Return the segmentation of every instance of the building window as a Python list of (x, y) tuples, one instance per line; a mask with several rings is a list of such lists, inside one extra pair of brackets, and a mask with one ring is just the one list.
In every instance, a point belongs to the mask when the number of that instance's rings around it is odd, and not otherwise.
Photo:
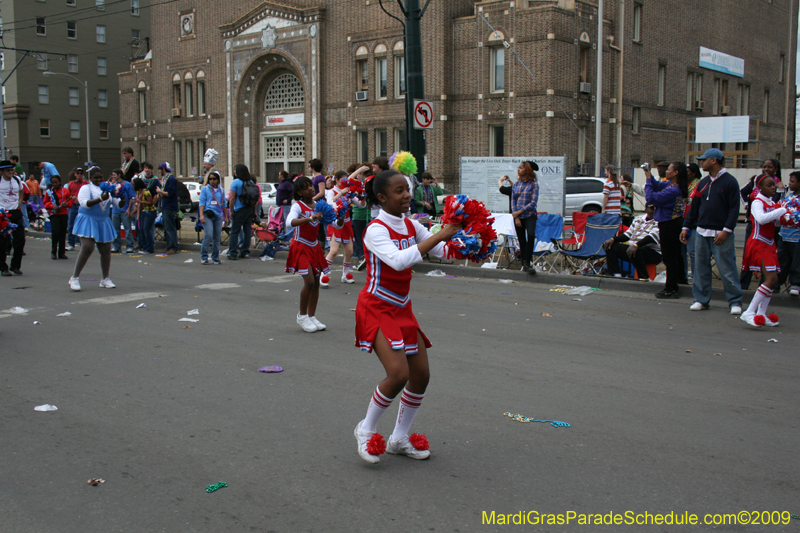
[(378, 99), (386, 99), (388, 96), (388, 81), (387, 58), (380, 58), (376, 60), (376, 84), (378, 93), (377, 96)]
[(76, 0), (66, 0), (66, 5), (69, 6), (73, 6), (73, 8), (76, 4)]
[(103, 25), (97, 25), (96, 28), (96, 42), (99, 43), (105, 43), (106, 41), (106, 27)]
[(505, 157), (504, 138), (504, 126), (490, 126), (490, 144), (489, 157)]
[(50, 120), (48, 119), (40, 119), (40, 137), (49, 138), (50, 136)]
[(107, 70), (107, 65), (106, 58), (98, 57), (97, 60), (97, 74), (101, 76), (106, 76)]
[(763, 103), (762, 116), (762, 121), (764, 124), (768, 123), (769, 117), (769, 98), (770, 94), (769, 90), (765, 90)]
[(147, 118), (146, 111), (146, 95), (145, 90), (139, 88), (138, 92), (139, 122), (143, 124), (146, 123)]
[(186, 140), (187, 171), (188, 171), (190, 175), (194, 175), (198, 172), (195, 166), (194, 142), (191, 140)]
[(721, 80), (718, 78), (714, 78), (714, 89), (712, 101), (712, 114), (717, 115), (719, 114), (720, 96), (721, 84)]
[(194, 115), (193, 102), (193, 87), (191, 83), (186, 83), (184, 88), (185, 92), (185, 98), (187, 115), (185, 116), (191, 117)]
[(197, 142), (198, 152), (200, 155), (202, 160), (204, 157), (204, 155), (206, 151), (206, 143), (205, 139), (198, 139)]
[(98, 92), (98, 106), (101, 108), (107, 108), (108, 106), (108, 91), (103, 89), (99, 89)]
[(745, 116), (749, 115), (749, 109), (750, 87), (744, 84), (739, 84), (739, 97), (737, 105), (737, 115), (741, 116)]
[(364, 162), (371, 161), (372, 159), (369, 154), (369, 132), (365, 130), (359, 130), (357, 133), (357, 143), (358, 155), (359, 161)]
[(176, 176), (177, 177), (183, 176), (182, 153), (182, 142), (177, 140), (174, 143), (174, 150), (175, 168), (174, 168)]
[(70, 138), (74, 140), (80, 139), (80, 128), (81, 124), (80, 121), (74, 120), (70, 120)]
[(780, 67), (779, 75), (778, 79), (779, 83), (784, 83), (785, 78), (786, 58), (785, 54), (780, 54), (779, 69)]
[(68, 55), (68, 72), (73, 73), (77, 73), (78, 71), (78, 56), (73, 54), (69, 54), (71, 55)]
[(182, 100), (181, 89), (181, 85), (178, 83), (173, 83), (173, 114), (172, 112), (173, 117), (177, 117), (181, 116), (181, 106)]
[(282, 74), (273, 81), (267, 91), (265, 99), (265, 111), (280, 111), (304, 107), (304, 92), (303, 87), (299, 79), (295, 76), (291, 74)]
[(580, 48), (580, 82), (585, 83), (589, 83), (589, 52), (590, 48), (588, 46), (584, 46)]
[(397, 56), (395, 59), (395, 98), (404, 98), (406, 93), (406, 83), (405, 60), (404, 56)]
[(367, 60), (358, 60), (357, 63), (357, 73), (359, 81), (358, 90), (363, 91), (368, 90), (369, 81), (368, 64)]
[(75, 21), (67, 21), (67, 35), (68, 39), (77, 39), (77, 22)]
[[(728, 102), (727, 98), (728, 94), (728, 80), (722, 79), (720, 85), (720, 104), (723, 108), (728, 107)], [(729, 113), (724, 109), (722, 109), (723, 114)]]
[(206, 91), (205, 82), (199, 79), (199, 72), (198, 74), (197, 89), (198, 111), (201, 116), (206, 115)]
[(131, 29), (131, 39), (132, 43), (136, 44), (139, 42), (140, 38), (140, 30), (138, 29)]
[(666, 73), (666, 65), (660, 65), (658, 71), (658, 83), (657, 106), (665, 106), (665, 95)]
[(694, 110), (694, 97), (693, 93), (694, 85), (694, 73), (689, 72), (687, 75), (686, 90), (686, 110), (690, 111)]
[(699, 101), (703, 101), (703, 75), (696, 72), (694, 76), (695, 78), (695, 100)]
[(38, 100), (40, 104), (49, 104), (49, 86), (39, 85), (38, 88)]
[(490, 85), (492, 93), (504, 92), (505, 88), (505, 49), (502, 47), (495, 47), (490, 49)]
[(108, 128), (109, 123), (107, 122), (99, 122), (99, 138), (102, 140), (108, 140), (109, 138), (109, 126)]
[(375, 129), (376, 141), (376, 151), (378, 156), (382, 157), (386, 157), (388, 154), (388, 139), (387, 130), (383, 129)]
[(635, 2), (633, 10), (633, 42), (641, 42), (641, 34), (642, 12), (642, 5)]
[(47, 70), (48, 66), (48, 61), (47, 54), (45, 53), (40, 53), (38, 54), (37, 55), (37, 69), (40, 70)]
[(4, 52), (0, 52), (0, 70), (4, 70), (5, 69), (4, 58)]
[(96, 9), (99, 10), (104, 10), (105, 8), (105, 0), (95, 0)]
[(36, 17), (36, 34), (42, 36), (46, 36), (46, 18), (44, 17)]
[(407, 151), (406, 136), (406, 129), (395, 129), (394, 146), (394, 151)]
[(640, 125), (641, 117), (641, 107), (632, 107), (632, 134), (640, 134), (641, 124)]
[(132, 16), (139, 16), (140, 0), (131, 0), (131, 12)]
[(71, 87), (69, 89), (69, 102), (70, 106), (78, 106), (80, 105), (79, 98), (79, 88), (75, 88)]
[(147, 145), (142, 143), (140, 144), (139, 145), (139, 156), (143, 162), (147, 160)]

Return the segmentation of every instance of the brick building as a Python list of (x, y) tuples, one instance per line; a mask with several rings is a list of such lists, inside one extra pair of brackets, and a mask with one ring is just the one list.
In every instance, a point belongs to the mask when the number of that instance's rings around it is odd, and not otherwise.
[[(85, 82), (88, 92), (90, 146), (92, 160), (109, 170), (121, 165), (117, 72), (130, 69), (130, 58), (145, 50), (150, 28), (148, 0), (2, 0), (2, 57), (0, 67), (3, 79), (5, 156), (19, 155), (23, 164), (36, 160), (53, 162), (65, 178), (69, 170), (87, 161)], [(58, 75), (43, 75), (51, 71)]]
[[(628, 168), (646, 160), (686, 160), (686, 132), (689, 119), (726, 114), (761, 116), (759, 152), (736, 163), (756, 167), (766, 157), (779, 157), (786, 168), (792, 165), (797, 0), (669, 0), (625, 0), (624, 37), (617, 19), (622, 0), (605, 0), (603, 43), (597, 43), (597, 3), (586, 0), (432, 0), (422, 22), (426, 99), (434, 101), (435, 128), (426, 134), (428, 167), (452, 185), (458, 177), (458, 156), (567, 156), (567, 168), (593, 172), (596, 65), (598, 48), (604, 56), (601, 161), (615, 161), (620, 150), (620, 165)], [(180, 1), (152, 7), (153, 55), (119, 75), (122, 140), (156, 162), (169, 159), (183, 176), (198, 174), (205, 148), (214, 147), (222, 154), (218, 166), (230, 173), (233, 164), (243, 162), (262, 180), (275, 181), (278, 168), (303, 173), (307, 159), (318, 156), (330, 168), (338, 168), (404, 147), (404, 51), (401, 25), (384, 13), (376, 0), (283, 0), (282, 4), (256, 0)], [(701, 46), (744, 60), (744, 77), (699, 67)], [(621, 41), (624, 45), (621, 145), (616, 142)], [(401, 18), (396, 2), (386, 1), (383, 6)], [(535, 78), (513, 58), (512, 50), (528, 65)], [(754, 143), (722, 149), (756, 149)]]

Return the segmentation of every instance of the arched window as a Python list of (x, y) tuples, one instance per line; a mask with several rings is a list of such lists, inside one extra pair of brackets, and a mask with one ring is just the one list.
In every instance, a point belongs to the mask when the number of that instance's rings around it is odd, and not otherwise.
[(279, 76), (273, 81), (267, 91), (265, 101), (265, 111), (280, 111), (304, 107), (304, 92), (303, 87), (300, 81), (296, 76), (287, 73)]
[(146, 123), (147, 118), (146, 107), (146, 84), (142, 79), (138, 83), (136, 92), (138, 96), (139, 116), (139, 122), (143, 124)]
[(198, 113), (202, 116), (206, 114), (206, 95), (205, 74), (203, 70), (199, 70), (196, 76), (197, 84)]

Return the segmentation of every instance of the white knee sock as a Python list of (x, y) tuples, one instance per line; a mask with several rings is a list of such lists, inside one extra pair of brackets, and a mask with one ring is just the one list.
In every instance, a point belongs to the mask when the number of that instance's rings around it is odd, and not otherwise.
[(763, 287), (769, 294), (763, 297), (758, 307), (757, 314), (766, 316), (768, 307), (771, 300), (772, 295), (774, 291), (765, 287), (763, 284), (759, 288), (759, 293)]
[[(749, 306), (746, 312), (748, 314), (763, 314), (760, 309), (762, 303), (766, 300), (767, 306), (771, 298), (773, 291), (764, 285), (760, 285)], [(764, 309), (766, 309), (765, 305)]]
[(412, 393), (406, 388), (403, 389), (395, 427), (389, 440), (398, 441), (408, 436), (408, 432), (425, 395)]
[(349, 262), (344, 262), (343, 265), (343, 277), (346, 277), (349, 272), (350, 272), (351, 268), (351, 263)]
[(393, 398), (388, 398), (380, 392), (379, 388), (376, 387), (369, 405), (366, 416), (361, 426), (361, 430), (367, 432), (376, 432), (378, 422), (382, 414), (386, 411), (393, 401)]

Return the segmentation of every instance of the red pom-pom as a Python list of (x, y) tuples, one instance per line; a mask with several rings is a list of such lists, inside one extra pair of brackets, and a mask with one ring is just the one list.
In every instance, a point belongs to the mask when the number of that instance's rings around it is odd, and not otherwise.
[(429, 442), (426, 436), (414, 433), (410, 436), (409, 440), (415, 449), (420, 451), (429, 450)]
[(766, 324), (766, 318), (762, 315), (758, 315), (754, 317), (754, 323), (759, 326), (762, 326)]
[(779, 318), (777, 314), (773, 313), (768, 315), (767, 316), (767, 317), (770, 321), (774, 323), (778, 323), (779, 322)]
[(323, 283), (329, 283), (330, 279), (328, 276), (322, 276), (321, 281)]
[(346, 278), (346, 279), (350, 280), (353, 279), (353, 274), (351, 273), (347, 273)]
[(367, 453), (371, 455), (381, 455), (385, 453), (386, 449), (386, 443), (383, 437), (379, 433), (374, 433), (367, 443), (366, 448)]

